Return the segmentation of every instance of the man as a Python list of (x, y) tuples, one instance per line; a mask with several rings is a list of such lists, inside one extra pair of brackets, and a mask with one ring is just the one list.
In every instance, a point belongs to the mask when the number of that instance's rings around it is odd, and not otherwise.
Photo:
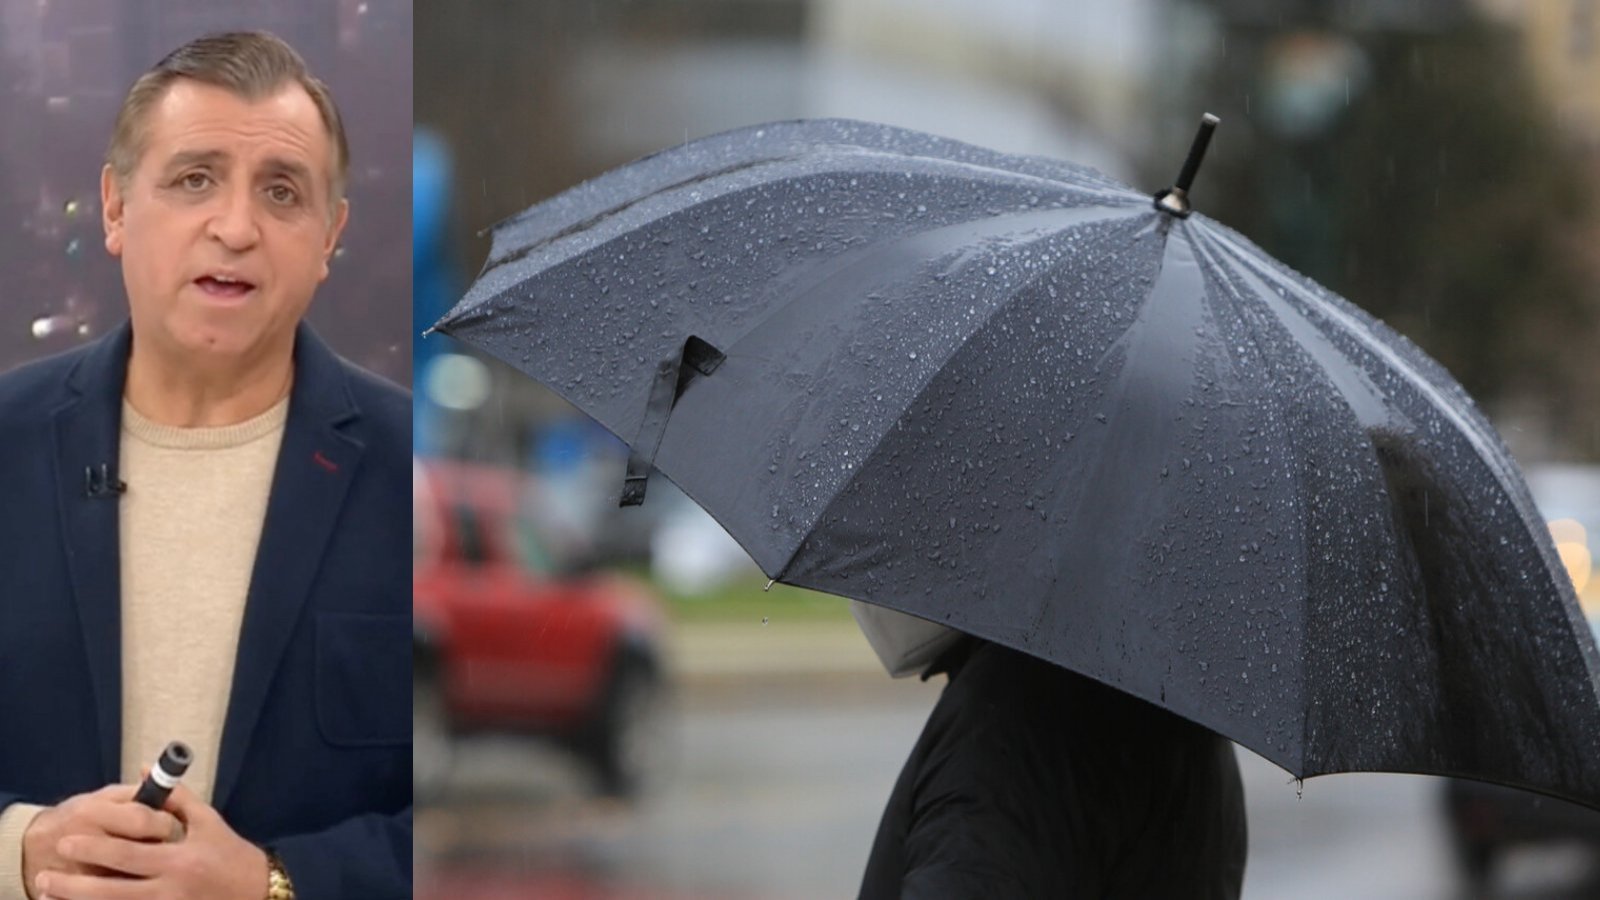
[[(408, 544), (409, 394), (335, 357), (301, 321), (346, 223), (347, 143), (334, 101), (290, 47), (268, 34), (243, 33), (204, 37), (175, 51), (134, 84), (120, 112), (101, 181), (105, 247), (121, 262), (131, 321), (93, 344), (0, 376), (0, 738), (0, 898), (397, 898), (410, 896), (411, 851)], [(134, 785), (171, 739), (189, 743), (196, 760), (161, 812), (132, 803)]]

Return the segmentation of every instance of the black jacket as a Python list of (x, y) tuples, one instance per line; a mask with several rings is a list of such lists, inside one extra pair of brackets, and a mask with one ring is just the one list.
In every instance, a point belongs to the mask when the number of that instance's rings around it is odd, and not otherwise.
[[(301, 900), (410, 898), (412, 860), (410, 643), (410, 395), (340, 359), (302, 323), (296, 335), (294, 385), (249, 591), (217, 765), (212, 804), (241, 837), (270, 846), (282, 856)], [(47, 805), (118, 781), (122, 729), (118, 502), (114, 493), (92, 492), (84, 472), (118, 460), (123, 389), (132, 336), (127, 324), (91, 344), (0, 376), (0, 737), (0, 810), (19, 800)]]
[(1242, 788), (1231, 742), (1166, 711), (1026, 654), (974, 639), (957, 644), (939, 663), (951, 676), (890, 797), (867, 867), (860, 895), (863, 900), (945, 898), (1105, 898), (1208, 900), (1239, 897), (1247, 850)]

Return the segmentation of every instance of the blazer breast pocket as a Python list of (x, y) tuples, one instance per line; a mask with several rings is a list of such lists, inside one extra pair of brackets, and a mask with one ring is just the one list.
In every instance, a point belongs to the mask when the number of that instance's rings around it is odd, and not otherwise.
[(316, 617), (316, 710), (319, 729), (329, 744), (348, 747), (387, 746), (411, 742), (411, 616), (405, 615), (324, 612)]

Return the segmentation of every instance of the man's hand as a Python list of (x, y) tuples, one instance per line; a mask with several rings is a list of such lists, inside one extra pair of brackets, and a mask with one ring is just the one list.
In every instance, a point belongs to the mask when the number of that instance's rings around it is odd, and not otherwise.
[[(42, 872), (36, 893), (57, 900), (263, 900), (268, 887), (268, 865), (265, 852), (237, 835), (214, 809), (181, 784), (170, 795), (165, 807), (187, 829), (182, 841), (151, 844), (109, 835), (74, 835), (60, 840), (59, 851), (69, 867)], [(124, 874), (132, 878), (84, 873), (94, 867)]]
[(112, 785), (93, 792), (77, 795), (39, 813), (25, 832), (22, 843), (22, 864), (25, 888), (33, 899), (41, 896), (35, 885), (37, 876), (47, 870), (79, 874), (105, 874), (105, 870), (91, 868), (61, 855), (59, 845), (63, 839), (81, 837), (135, 841), (165, 841), (176, 831), (178, 821), (171, 813), (153, 810), (132, 802), (137, 787), (128, 785)]

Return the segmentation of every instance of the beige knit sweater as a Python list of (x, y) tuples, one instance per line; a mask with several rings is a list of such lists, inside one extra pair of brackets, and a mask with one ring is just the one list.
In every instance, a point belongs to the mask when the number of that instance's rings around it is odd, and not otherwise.
[[(129, 485), (120, 502), (120, 537), (122, 696), (121, 782), (134, 783), (170, 740), (185, 740), (196, 754), (183, 783), (210, 801), (247, 593), (288, 410), (288, 398), (246, 422), (221, 427), (177, 428), (153, 423), (124, 402), (118, 475)], [(15, 803), (0, 814), (0, 900), (22, 900), (21, 836), (42, 807)]]

